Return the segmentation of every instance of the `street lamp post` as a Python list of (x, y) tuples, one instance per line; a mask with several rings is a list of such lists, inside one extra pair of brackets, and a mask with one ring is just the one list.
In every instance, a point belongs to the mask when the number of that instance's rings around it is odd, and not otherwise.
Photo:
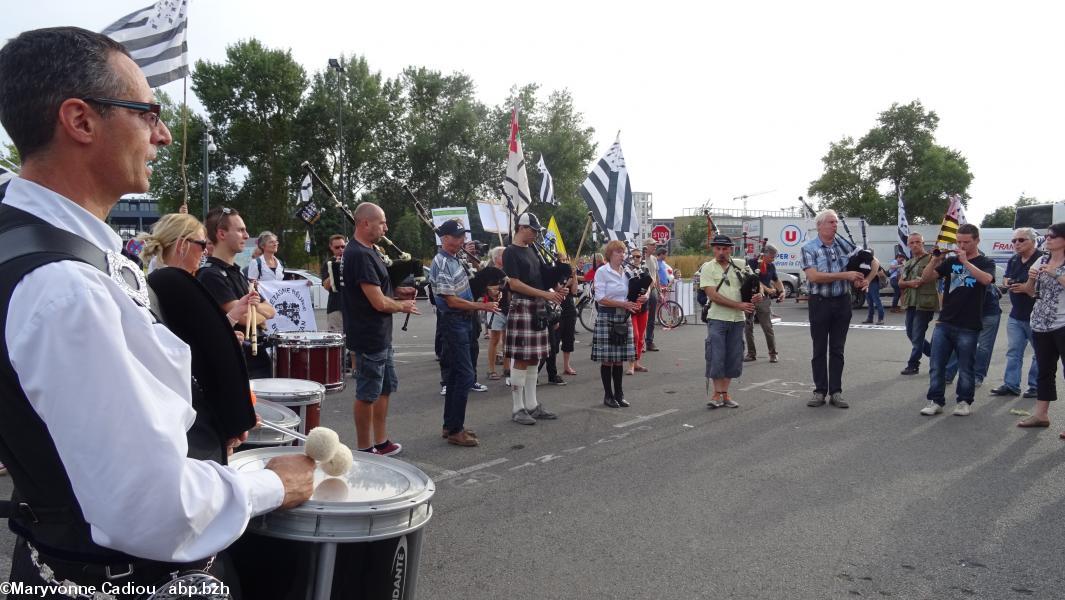
[(207, 214), (209, 210), (209, 155), (216, 152), (217, 148), (209, 131), (210, 127), (210, 122), (205, 122), (204, 134), (202, 140), (203, 185), (202, 187), (203, 215), (204, 222), (206, 222)]
[(340, 200), (343, 205), (345, 199), (345, 171), (344, 150), (342, 120), (342, 108), (343, 104), (342, 81), (341, 75), (345, 70), (338, 59), (330, 58), (328, 61), (328, 67), (336, 72), (337, 96), (338, 124), (338, 143), (339, 149), (338, 154), (340, 166), (339, 172), (340, 180)]

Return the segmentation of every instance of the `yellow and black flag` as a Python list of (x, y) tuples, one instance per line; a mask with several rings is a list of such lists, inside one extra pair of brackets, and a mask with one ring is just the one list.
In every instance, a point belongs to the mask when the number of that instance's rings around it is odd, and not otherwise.
[(956, 244), (957, 239), (956, 235), (959, 226), (966, 223), (966, 221), (960, 195), (955, 194), (950, 197), (950, 202), (947, 212), (944, 217), (936, 242), (936, 246)]

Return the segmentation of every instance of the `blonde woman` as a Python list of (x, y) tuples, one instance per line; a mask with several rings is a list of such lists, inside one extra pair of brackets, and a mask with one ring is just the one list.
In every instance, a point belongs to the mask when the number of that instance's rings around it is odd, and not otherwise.
[(194, 216), (179, 213), (166, 215), (153, 226), (151, 233), (139, 237), (145, 244), (143, 256), (156, 259), (161, 266), (148, 275), (148, 283), (155, 292), (166, 326), (190, 347), (192, 355), (192, 396), (197, 415), (194, 425), (188, 432), (189, 457), (209, 459), (225, 464), (230, 451), (246, 439), (248, 430), (256, 425), (256, 416), (250, 399), (249, 380), (240, 344), (232, 325), (246, 319), (249, 302), (259, 302), (258, 294), (251, 293), (240, 299), (227, 315), (194, 276), (207, 245), (205, 229)]

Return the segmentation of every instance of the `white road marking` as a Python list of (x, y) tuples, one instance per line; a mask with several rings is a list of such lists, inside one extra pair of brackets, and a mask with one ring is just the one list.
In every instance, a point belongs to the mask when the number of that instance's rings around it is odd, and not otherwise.
[[(855, 324), (852, 323), (848, 328), (852, 329), (881, 330), (886, 331), (905, 331), (905, 326), (891, 325), (881, 325), (863, 324), (859, 323)], [(775, 325), (785, 326), (808, 327), (811, 325), (807, 322), (789, 322), (784, 321), (777, 323)]]
[(679, 409), (670, 409), (662, 412), (644, 416), (642, 415), (628, 421), (614, 425), (615, 428), (622, 428), (645, 422), (652, 419), (671, 414), (679, 411)]
[(494, 460), (474, 465), (456, 470), (445, 470), (438, 474), (434, 479), (440, 481), (490, 468), (509, 461), (505, 458), (500, 458)]
[(749, 391), (756, 388), (771, 384), (775, 382), (779, 381), (779, 379), (773, 379), (762, 382), (754, 383), (744, 388), (742, 388), (738, 391), (744, 392)]

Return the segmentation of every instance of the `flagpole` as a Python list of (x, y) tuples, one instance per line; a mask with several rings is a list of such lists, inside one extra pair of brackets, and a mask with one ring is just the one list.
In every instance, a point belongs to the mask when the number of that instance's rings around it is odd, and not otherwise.
[(571, 258), (575, 261), (579, 261), (581, 255), (581, 251), (592, 222), (592, 214), (593, 213), (589, 212), (587, 217), (586, 224), (582, 232), (582, 236), (579, 243), (576, 254)]
[[(183, 190), (183, 206), (185, 206), (185, 212), (187, 212), (188, 198), (187, 163), (186, 164), (187, 152), (187, 120), (188, 116), (187, 93), (187, 75), (183, 80), (182, 125), (182, 152), (181, 167)], [(207, 174), (202, 174), (206, 178)]]

